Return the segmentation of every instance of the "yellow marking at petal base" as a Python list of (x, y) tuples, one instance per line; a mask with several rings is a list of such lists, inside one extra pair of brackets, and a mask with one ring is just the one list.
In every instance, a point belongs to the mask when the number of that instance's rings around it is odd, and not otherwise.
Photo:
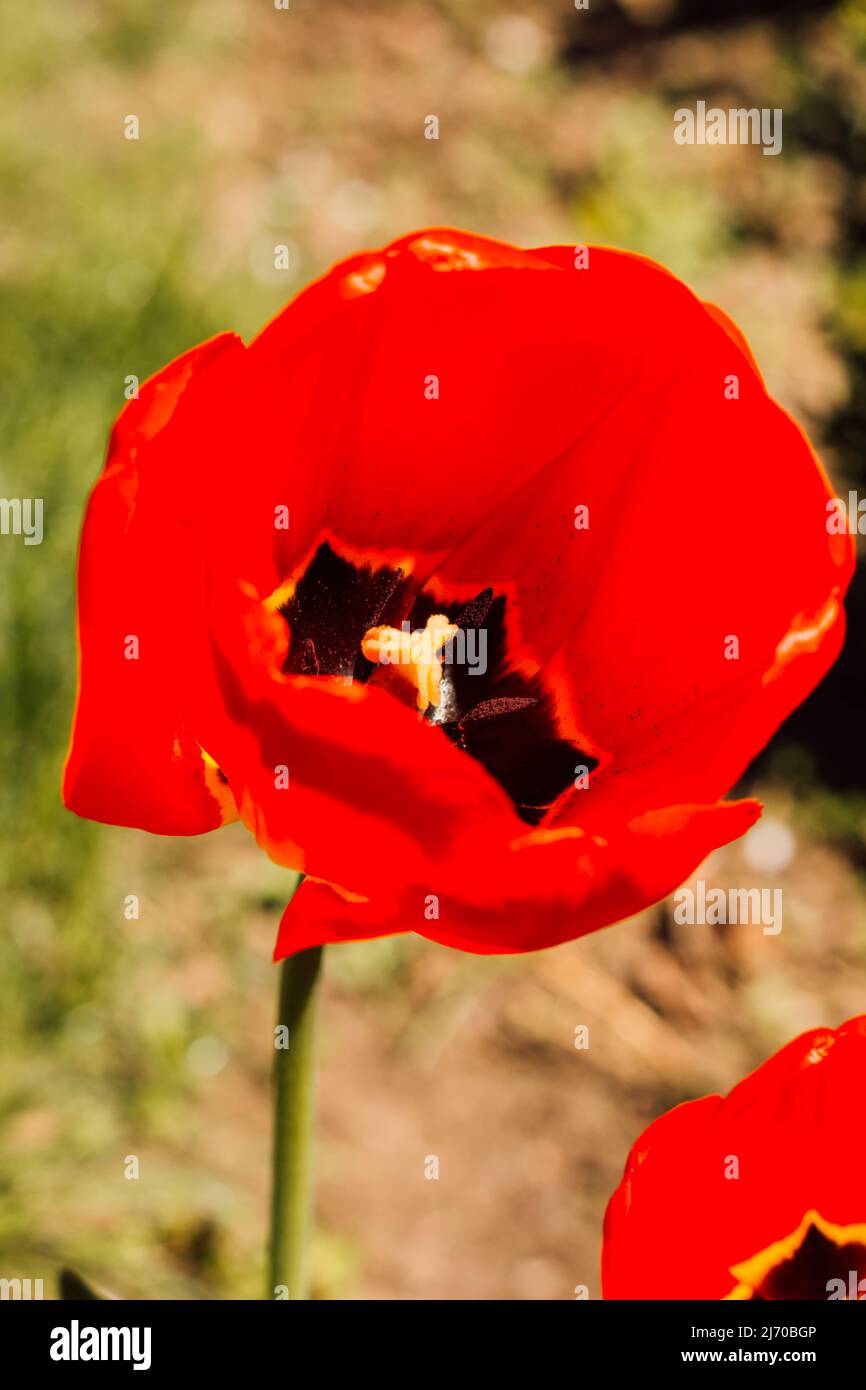
[(739, 1281), (732, 1291), (726, 1295), (724, 1301), (751, 1300), (771, 1273), (782, 1264), (795, 1256), (805, 1240), (811, 1228), (815, 1227), (826, 1239), (840, 1247), (852, 1244), (866, 1244), (866, 1223), (841, 1226), (827, 1222), (815, 1209), (806, 1213), (797, 1229), (790, 1235), (776, 1242), (749, 1259), (731, 1268), (731, 1275)]
[(394, 666), (417, 690), (417, 708), (422, 714), (430, 705), (437, 709), (440, 705), (442, 670), (439, 653), (460, 631), (445, 615), (435, 614), (428, 618), (425, 628), (410, 630), (406, 624), (402, 631), (385, 625), (368, 629), (361, 642), (361, 652), (371, 662)]
[(289, 580), (281, 585), (268, 596), (262, 600), (263, 606), (270, 612), (276, 612), (293, 598), (296, 587), (294, 580)]
[(199, 744), (201, 757), (204, 767), (204, 778), (207, 789), (217, 802), (219, 806), (223, 825), (239, 820), (239, 812), (229, 785), (221, 779), (219, 765)]

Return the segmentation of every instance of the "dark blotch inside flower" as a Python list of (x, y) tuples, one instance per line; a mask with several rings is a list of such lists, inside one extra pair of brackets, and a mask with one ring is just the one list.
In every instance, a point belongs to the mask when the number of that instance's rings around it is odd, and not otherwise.
[(575, 785), (576, 770), (583, 765), (591, 772), (598, 762), (559, 732), (552, 695), (541, 674), (527, 675), (516, 667), (509, 653), (506, 597), (489, 587), (467, 602), (445, 602), (422, 589), (413, 595), (413, 583), (400, 569), (384, 565), (360, 565), (338, 554), (328, 542), (321, 543), (291, 596), (279, 609), (290, 629), (290, 651), (283, 668), (285, 673), (330, 676), (366, 683), (383, 669), (363, 656), (360, 642), (370, 628), (386, 625), (397, 629), (407, 620), (412, 630), (424, 628), (430, 616), (443, 612), (461, 633), (442, 649), (442, 706), (429, 708), (424, 716), (462, 750), (480, 762), (508, 793), (520, 817), (530, 825), (538, 824), (556, 800)]

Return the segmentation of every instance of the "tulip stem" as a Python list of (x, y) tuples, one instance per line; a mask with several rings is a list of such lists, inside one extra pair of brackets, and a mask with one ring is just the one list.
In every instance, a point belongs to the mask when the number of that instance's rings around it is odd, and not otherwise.
[(301, 951), (280, 964), (277, 1025), (275, 1032), (273, 1159), (268, 1298), (302, 1300), (309, 1298), (309, 1255), (313, 1216), (313, 1152), (316, 994), (322, 961), (322, 946)]

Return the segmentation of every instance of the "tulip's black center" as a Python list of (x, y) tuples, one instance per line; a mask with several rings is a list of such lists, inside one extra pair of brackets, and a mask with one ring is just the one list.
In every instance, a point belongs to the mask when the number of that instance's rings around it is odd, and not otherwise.
[(743, 1282), (739, 1286), (743, 1297), (753, 1301), (798, 1300), (866, 1300), (866, 1227), (832, 1228), (811, 1220), (804, 1233), (797, 1232), (789, 1241), (782, 1242), (776, 1257), (768, 1264), (762, 1255), (737, 1268), (736, 1273)]
[[(535, 826), (563, 793), (572, 788), (582, 767), (591, 772), (598, 762), (559, 733), (552, 697), (541, 675), (528, 675), (515, 668), (508, 651), (506, 597), (486, 588), (468, 603), (444, 602), (421, 589), (397, 568), (359, 564), (343, 558), (327, 542), (321, 544), (280, 611), (289, 625), (291, 638), (285, 673), (340, 677), (361, 682), (388, 678), (388, 668), (368, 660), (361, 652), (362, 638), (376, 627), (417, 632), (436, 614), (444, 614), (457, 631), (437, 656), (442, 666), (440, 703), (427, 709), (424, 717), (487, 769), (505, 789), (522, 819)], [(412, 698), (396, 682), (388, 687), (402, 698)]]

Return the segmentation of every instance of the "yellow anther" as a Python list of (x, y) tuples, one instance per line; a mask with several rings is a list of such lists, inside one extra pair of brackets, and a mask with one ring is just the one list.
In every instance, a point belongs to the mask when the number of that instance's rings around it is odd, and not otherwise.
[(370, 661), (394, 666), (399, 673), (412, 683), (417, 692), (417, 705), (420, 712), (425, 712), (429, 706), (440, 707), (442, 670), (439, 653), (460, 631), (445, 615), (437, 614), (428, 618), (425, 628), (412, 630), (404, 623), (402, 630), (387, 626), (374, 627), (368, 630), (361, 642), (361, 653)]

